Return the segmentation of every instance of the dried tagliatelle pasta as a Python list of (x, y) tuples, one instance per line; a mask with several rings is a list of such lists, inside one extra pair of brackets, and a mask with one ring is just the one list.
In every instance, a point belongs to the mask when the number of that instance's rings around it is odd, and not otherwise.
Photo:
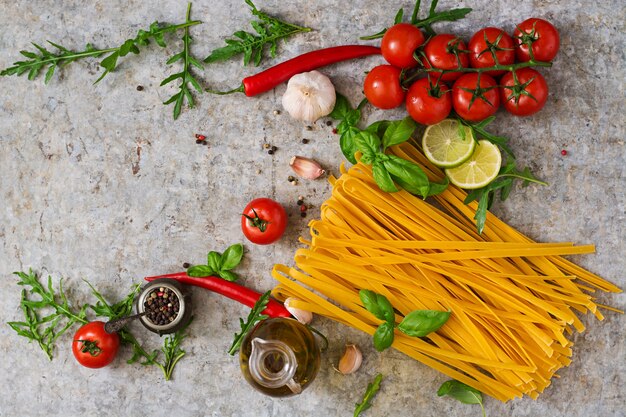
[[(566, 337), (574, 330), (582, 333), (584, 326), (577, 314), (592, 312), (599, 320), (603, 317), (591, 294), (597, 289), (609, 292), (621, 292), (619, 288), (563, 258), (563, 255), (592, 253), (593, 245), (576, 246), (572, 243), (536, 243), (489, 213), (483, 233), (477, 235), (473, 219), (477, 204), (464, 205), (465, 192), (452, 186), (435, 198), (440, 208), (406, 192), (387, 193), (380, 190), (374, 181), (370, 167), (359, 163), (332, 179), (332, 196), (321, 207), (321, 219), (310, 222), (311, 240), (300, 239), (306, 246), (295, 253), (295, 266), (275, 265), (272, 274), (279, 283), (272, 293), (280, 300), (293, 296), (291, 306), (316, 313), (371, 334), (381, 322), (365, 309), (359, 297), (359, 290), (368, 289), (386, 296), (395, 308), (397, 323), (411, 311), (421, 309), (451, 311), (451, 316), (443, 327), (423, 338), (415, 338), (396, 331), (393, 347), (415, 359), (451, 377), (503, 401), (526, 395), (534, 398), (546, 388), (557, 371), (570, 363), (572, 342)], [(393, 148), (395, 154), (421, 165), (431, 180), (442, 180), (443, 174), (430, 164), (416, 148), (408, 143)]]

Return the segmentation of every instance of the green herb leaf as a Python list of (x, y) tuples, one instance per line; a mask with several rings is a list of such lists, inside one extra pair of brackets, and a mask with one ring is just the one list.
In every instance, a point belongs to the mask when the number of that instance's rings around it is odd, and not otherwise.
[(240, 318), (241, 333), (235, 334), (235, 338), (228, 352), (232, 356), (238, 351), (244, 338), (257, 322), (267, 319), (269, 316), (262, 314), (268, 304), (271, 291), (268, 291), (260, 297), (252, 308), (245, 322)]
[(389, 301), (385, 296), (366, 289), (361, 289), (359, 292), (359, 296), (364, 305), (365, 308), (377, 318), (393, 324), (395, 321), (395, 316), (393, 307)]
[(236, 267), (241, 261), (243, 254), (243, 245), (239, 244), (233, 244), (227, 248), (223, 254), (213, 251), (209, 252), (207, 256), (207, 265), (196, 265), (192, 266), (187, 269), (187, 275), (194, 277), (219, 276), (229, 281), (234, 281), (238, 279), (238, 276), (230, 270)]
[(192, 277), (205, 277), (214, 275), (217, 271), (209, 266), (210, 265), (194, 265), (196, 266), (192, 266), (187, 269), (187, 275), (188, 275)]
[(235, 268), (241, 262), (243, 255), (243, 245), (238, 243), (230, 246), (226, 249), (221, 257), (221, 265), (220, 269), (225, 270), (229, 270)]
[(484, 407), (482, 393), (478, 390), (456, 380), (450, 380), (443, 383), (437, 391), (437, 396), (449, 396), (465, 404), (479, 404), (481, 407), (483, 417), (487, 416), (486, 415)]
[(173, 335), (169, 335), (164, 339), (164, 343), (161, 349), (164, 355), (164, 363), (158, 363), (158, 365), (163, 371), (166, 381), (170, 380), (174, 369), (176, 365), (185, 355), (186, 351), (180, 348), (181, 342), (189, 335), (185, 332), (193, 320), (193, 316), (188, 324), (174, 333)]
[(372, 169), (373, 177), (376, 183), (380, 189), (386, 192), (397, 192), (398, 190), (393, 181), (389, 173), (382, 162), (375, 160), (372, 164)]
[(356, 127), (361, 117), (361, 112), (359, 108), (353, 109), (347, 98), (336, 92), (336, 101), (335, 106), (329, 116), (330, 117), (336, 120), (341, 120), (337, 127), (337, 133), (340, 134), (340, 147), (343, 154), (351, 163), (356, 164), (357, 162), (354, 154), (357, 152), (358, 148), (355, 141), (355, 138), (361, 130)]
[(427, 176), (419, 166), (412, 162), (393, 155), (388, 155), (389, 159), (383, 163), (385, 167), (393, 179), (400, 184), (401, 187), (414, 194), (420, 195), (425, 198), (430, 194), (430, 183)]
[(354, 111), (348, 99), (344, 96), (336, 92), (336, 100), (335, 105), (332, 111), (328, 116), (329, 117), (336, 120), (342, 120), (347, 118), (348, 114)]
[(436, 331), (446, 323), (450, 316), (450, 312), (429, 310), (416, 310), (405, 316), (405, 317), (397, 327), (402, 332), (412, 337), (424, 337), (431, 333)]
[(252, 61), (256, 67), (261, 63), (264, 53), (265, 46), (270, 44), (270, 55), (274, 56), (276, 49), (276, 42), (280, 39), (286, 38), (298, 33), (311, 31), (311, 29), (306, 27), (302, 27), (277, 19), (258, 10), (251, 0), (245, 0), (246, 4), (251, 8), (251, 14), (261, 20), (252, 22), (251, 25), (257, 33), (257, 35), (244, 31), (236, 31), (230, 38), (226, 40), (226, 46), (213, 50), (203, 62), (210, 63), (227, 60), (237, 55), (244, 54), (244, 66)]
[(392, 345), (394, 338), (394, 324), (387, 322), (383, 322), (385, 323), (380, 324), (373, 336), (373, 340), (374, 346), (377, 351), (381, 352), (388, 348)]
[(407, 141), (415, 130), (417, 126), (411, 117), (407, 117), (399, 121), (388, 122), (387, 126), (382, 139), (382, 144), (384, 149)]
[(222, 257), (218, 252), (214, 251), (210, 251), (207, 256), (207, 266), (213, 270), (214, 271), (219, 271), (222, 267)]
[(345, 158), (351, 163), (356, 164), (357, 162), (355, 157), (355, 153), (359, 150), (358, 149), (355, 138), (360, 131), (357, 127), (350, 126), (341, 134), (340, 139), (340, 148)]
[(380, 384), (383, 378), (383, 374), (378, 373), (373, 382), (368, 384), (366, 391), (364, 395), (361, 403), (356, 403), (356, 405), (353, 417), (359, 417), (363, 412), (371, 407), (373, 398), (380, 389)]
[(222, 278), (228, 281), (234, 282), (235, 281), (239, 279), (239, 276), (235, 273), (231, 271), (227, 270), (219, 270), (217, 274)]
[(361, 131), (354, 139), (357, 147), (362, 153), (364, 155), (373, 160), (375, 156), (379, 151), (381, 144), (379, 137), (375, 134), (369, 131)]
[(365, 130), (371, 132), (379, 137), (383, 136), (389, 126), (389, 125), (394, 122), (387, 120), (382, 120), (375, 122), (368, 126)]

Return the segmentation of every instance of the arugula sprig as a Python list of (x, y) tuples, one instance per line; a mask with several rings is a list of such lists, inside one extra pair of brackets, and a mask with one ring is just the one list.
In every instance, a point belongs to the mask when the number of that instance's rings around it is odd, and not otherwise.
[(192, 319), (182, 328), (177, 331), (172, 335), (168, 335), (164, 340), (164, 344), (161, 350), (164, 355), (164, 363), (156, 363), (163, 371), (166, 381), (170, 380), (173, 371), (177, 363), (186, 355), (186, 351), (180, 348), (181, 342), (188, 336), (186, 332), (189, 325), (193, 320), (193, 316)]
[(395, 312), (390, 302), (385, 296), (366, 289), (359, 290), (359, 296), (365, 308), (377, 318), (383, 321), (376, 330), (373, 336), (374, 346), (380, 353), (392, 345), (394, 338), (394, 330), (395, 328), (409, 336), (414, 337), (423, 337), (439, 329), (446, 323), (449, 318), (451, 313), (447, 311), (423, 310), (415, 310), (406, 315), (398, 325), (395, 324)]
[(217, 275), (226, 280), (231, 281), (235, 281), (239, 278), (237, 274), (231, 271), (233, 269), (240, 263), (243, 256), (243, 245), (239, 244), (233, 244), (226, 249), (223, 254), (215, 251), (211, 251), (208, 253), (206, 265), (197, 265), (189, 267), (187, 271), (187, 275), (194, 277), (204, 277)]
[(479, 234), (483, 232), (486, 221), (487, 212), (492, 206), (496, 196), (499, 191), (501, 201), (505, 201), (509, 196), (515, 181), (516, 180), (522, 180), (522, 187), (526, 187), (531, 183), (535, 183), (543, 185), (548, 185), (547, 183), (536, 178), (527, 166), (521, 171), (516, 168), (516, 160), (512, 157), (508, 157), (506, 162), (501, 168), (496, 178), (484, 187), (470, 191), (464, 201), (466, 205), (474, 201), (478, 201), (478, 206), (474, 218), (476, 220), (477, 230)]
[[(431, 25), (438, 22), (447, 21), (455, 21), (463, 18), (473, 10), (470, 8), (459, 8), (447, 10), (439, 12), (435, 11), (439, 0), (432, 0), (427, 17), (423, 19), (419, 19), (418, 17), (421, 4), (421, 0), (417, 0), (414, 6), (410, 21), (411, 24), (419, 28), (423, 28), (428, 35), (434, 35), (435, 33)], [(384, 29), (372, 35), (364, 36), (359, 39), (370, 40), (382, 38), (388, 29), (389, 28), (384, 28)], [(401, 7), (396, 14), (394, 20), (394, 25), (403, 22), (404, 11)]]
[(448, 380), (441, 385), (437, 392), (437, 396), (449, 396), (465, 404), (480, 404), (482, 411), (482, 416), (486, 417), (486, 413), (484, 407), (482, 393), (478, 390), (456, 380)]
[(353, 417), (359, 417), (365, 410), (369, 409), (372, 405), (372, 401), (374, 397), (380, 389), (380, 384), (383, 378), (383, 375), (379, 373), (372, 382), (368, 384), (366, 391), (364, 395), (361, 403), (356, 403), (355, 409)]
[(252, 15), (260, 20), (249, 22), (258, 35), (245, 31), (241, 30), (234, 32), (230, 39), (225, 40), (226, 46), (213, 50), (210, 54), (203, 62), (210, 63), (226, 60), (240, 54), (244, 54), (243, 61), (244, 66), (252, 62), (257, 66), (261, 63), (264, 53), (265, 46), (269, 44), (269, 54), (273, 59), (276, 55), (276, 49), (278, 40), (289, 37), (297, 33), (308, 32), (312, 30), (310, 28), (298, 26), (294, 24), (277, 19), (257, 9), (251, 0), (245, 0), (245, 3), (250, 7)]
[(153, 22), (147, 30), (139, 30), (136, 36), (123, 42), (120, 46), (102, 49), (98, 49), (88, 43), (83, 51), (74, 51), (54, 42), (46, 41), (57, 51), (50, 51), (45, 47), (38, 44), (32, 43), (36, 50), (32, 51), (23, 50), (19, 53), (29, 59), (14, 62), (12, 66), (0, 71), (0, 76), (20, 75), (27, 74), (29, 80), (35, 80), (42, 71), (47, 68), (44, 78), (46, 84), (50, 81), (56, 70), (80, 59), (91, 57), (97, 58), (109, 53), (99, 64), (105, 70), (94, 84), (100, 81), (117, 67), (118, 59), (131, 53), (140, 54), (139, 46), (147, 46), (152, 39), (160, 46), (165, 47), (164, 34), (202, 23), (198, 21), (190, 21), (180, 24), (164, 26), (158, 22)]
[[(16, 321), (7, 323), (17, 334), (37, 343), (51, 361), (53, 359), (54, 342), (75, 323), (87, 324), (86, 312), (88, 305), (83, 306), (76, 312), (69, 303), (60, 281), (58, 293), (54, 290), (51, 276), (48, 277), (47, 288), (40, 283), (38, 277), (31, 269), (28, 273), (22, 272), (14, 272), (20, 279), (18, 285), (31, 288), (22, 290), (20, 305), (24, 314), (24, 321)], [(49, 315), (41, 316), (45, 310), (53, 310)], [(40, 298), (36, 301), (32, 296)]]
[[(184, 100), (186, 99), (189, 108), (194, 108), (194, 100), (189, 87), (189, 83), (199, 93), (204, 92), (199, 83), (191, 72), (191, 67), (194, 66), (200, 70), (204, 69), (201, 63), (194, 57), (190, 54), (190, 46), (192, 39), (189, 33), (189, 27), (184, 27), (184, 34), (182, 38), (183, 42), (183, 50), (170, 58), (166, 63), (169, 65), (181, 60), (183, 61), (183, 66), (182, 71), (171, 75), (161, 82), (159, 86), (163, 86), (175, 80), (180, 79), (179, 91), (162, 104), (166, 105), (174, 103), (173, 115), (174, 121), (179, 117)], [(186, 15), (186, 23), (190, 23), (191, 7), (192, 3), (188, 3)]]
[(257, 322), (267, 319), (269, 316), (262, 313), (268, 304), (271, 291), (266, 291), (257, 301), (252, 308), (245, 322), (241, 317), (240, 319), (241, 333), (235, 333), (235, 338), (228, 352), (232, 356), (238, 351), (241, 346), (242, 342), (245, 337)]

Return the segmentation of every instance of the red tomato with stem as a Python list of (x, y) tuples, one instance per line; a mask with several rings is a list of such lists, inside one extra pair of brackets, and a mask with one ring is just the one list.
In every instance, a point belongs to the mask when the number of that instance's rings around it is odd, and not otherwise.
[(537, 61), (549, 62), (553, 60), (557, 54), (560, 46), (560, 37), (556, 28), (549, 22), (545, 20), (537, 18), (530, 18), (516, 26), (513, 36), (516, 43), (516, 51), (517, 59), (522, 62), (528, 62), (531, 58), (531, 50), (533, 58)]
[[(491, 67), (497, 65), (509, 65), (515, 63), (515, 49), (513, 39), (505, 32), (501, 29), (492, 27), (488, 27), (480, 30), (473, 35), (468, 45), (470, 52), (469, 56), (470, 64), (473, 68), (482, 68)], [(496, 77), (504, 73), (506, 70), (494, 70), (483, 72), (493, 77)]]
[(386, 61), (390, 64), (400, 68), (410, 68), (414, 67), (418, 64), (413, 55), (416, 49), (424, 43), (425, 37), (420, 29), (408, 23), (399, 23), (389, 28), (383, 37), (381, 43), (381, 52)]
[[(422, 57), (422, 63), (426, 69), (432, 68), (444, 70), (452, 70), (461, 67), (467, 67), (469, 62), (468, 51), (464, 42), (458, 37), (452, 34), (439, 34), (431, 38), (426, 44), (424, 48), (425, 57)], [(463, 74), (460, 72), (451, 72), (443, 74), (440, 78), (444, 81), (450, 81), (458, 79)], [(435, 77), (437, 73), (432, 72), (430, 76)]]
[(503, 107), (510, 113), (517, 116), (526, 116), (534, 114), (543, 108), (548, 98), (548, 86), (543, 76), (537, 71), (531, 68), (522, 68), (515, 71), (515, 74), (509, 72), (502, 77), (500, 81), (501, 88), (500, 91)]
[(244, 209), (241, 219), (241, 224), (242, 230), (246, 238), (253, 243), (263, 245), (274, 243), (282, 237), (287, 225), (287, 215), (285, 210), (281, 204), (269, 198), (259, 198), (251, 201)]
[(500, 104), (500, 96), (497, 83), (491, 76), (484, 74), (472, 73), (468, 73), (459, 78), (454, 84), (452, 88), (452, 101), (455, 112), (462, 118), (469, 121), (481, 121), (494, 114), (497, 110)]
[(89, 368), (101, 368), (111, 363), (117, 355), (120, 343), (119, 337), (117, 333), (107, 333), (104, 329), (105, 322), (100, 321), (94, 321), (84, 325), (78, 329), (74, 336), (72, 344), (72, 351), (77, 361), (82, 365)]
[(407, 93), (406, 100), (406, 109), (412, 119), (421, 124), (426, 125), (430, 125), (438, 123), (446, 118), (449, 114), (452, 108), (451, 91), (449, 87), (442, 82), (433, 81), (428, 78), (423, 78), (412, 84)]
[(398, 107), (404, 102), (405, 92), (400, 83), (401, 71), (400, 69), (391, 65), (381, 65), (373, 68), (367, 75), (364, 82), (364, 93), (369, 102), (376, 107), (382, 109), (390, 109)]

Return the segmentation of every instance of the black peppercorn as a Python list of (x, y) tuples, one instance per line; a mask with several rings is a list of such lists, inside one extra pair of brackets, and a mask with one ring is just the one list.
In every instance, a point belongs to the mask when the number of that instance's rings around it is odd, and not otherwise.
[(309, 139), (303, 138), (301, 142), (304, 144), (305, 144), (309, 143)]

